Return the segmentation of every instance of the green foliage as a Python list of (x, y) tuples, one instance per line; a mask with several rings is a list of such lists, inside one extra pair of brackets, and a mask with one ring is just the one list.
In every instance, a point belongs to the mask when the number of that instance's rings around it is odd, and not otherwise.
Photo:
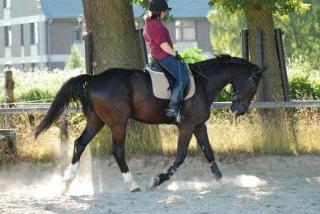
[(19, 97), (18, 99), (21, 100), (29, 101), (44, 100), (50, 100), (55, 96), (54, 91), (46, 90), (42, 90), (38, 88), (34, 88), (23, 92), (22, 93)]
[(301, 0), (209, 0), (209, 4), (213, 7), (214, 6), (218, 8), (222, 8), (233, 13), (239, 11), (246, 11), (250, 4), (254, 5), (255, 7), (262, 8), (269, 8), (273, 10), (275, 12), (282, 14), (286, 14), (291, 12), (302, 13), (308, 10), (309, 9), (309, 5), (303, 2), (305, 1)]
[(302, 77), (298, 76), (298, 77), (293, 78), (291, 82), (291, 98), (294, 99), (319, 99), (320, 97), (320, 86), (319, 84), (314, 86), (312, 84), (307, 77)]
[(147, 8), (149, 3), (149, 1), (147, 0), (128, 0), (132, 2), (131, 3), (135, 4), (139, 4), (140, 5), (144, 8)]
[(240, 56), (241, 52), (241, 45), (240, 47), (241, 42), (240, 33), (242, 29), (246, 26), (244, 18), (238, 13), (233, 14), (224, 10), (220, 9), (216, 9), (209, 13), (208, 19), (211, 24), (210, 35), (211, 39), (211, 43), (215, 51), (220, 54), (223, 53), (227, 53), (234, 56)]
[(291, 99), (320, 99), (320, 68), (317, 62), (311, 61), (301, 56), (288, 60), (288, 76), (291, 87), (290, 86), (291, 92)]
[(215, 102), (221, 102), (230, 101), (231, 98), (230, 95), (232, 91), (232, 89), (231, 85), (228, 85), (224, 90), (219, 93), (215, 100)]
[[(80, 70), (61, 71), (63, 70), (47, 71), (24, 72), (17, 70), (13, 70), (13, 77), (15, 84), (14, 93), (15, 101), (27, 101), (49, 99), (51, 100), (59, 89), (65, 81), (72, 77), (80, 74)], [(0, 87), (0, 100), (4, 100), (4, 87)], [(1, 79), (3, 79), (3, 72), (0, 76)]]
[(203, 54), (203, 50), (200, 49), (196, 47), (192, 48), (188, 48), (184, 49), (184, 50), (181, 54), (181, 55), (186, 62), (189, 63), (195, 63), (197, 62), (206, 60), (206, 56)]
[(78, 49), (75, 45), (72, 45), (71, 48), (71, 53), (66, 63), (65, 68), (68, 69), (79, 69), (84, 70), (84, 59), (82, 58)]
[[(311, 61), (318, 60), (320, 53), (320, 4), (317, 3), (318, 0), (307, 0), (311, 5), (311, 10), (301, 14), (291, 13), (287, 15), (280, 16), (278, 15), (274, 16), (276, 28), (281, 28), (284, 32), (284, 42), (285, 56), (289, 58), (301, 56), (303, 55)], [(217, 9), (208, 14), (208, 19), (212, 25), (210, 33), (212, 45), (218, 53), (227, 53), (238, 56), (240, 55), (240, 37), (239, 35), (242, 28), (245, 27), (245, 17), (238, 13), (233, 15), (226, 11), (221, 9)]]
[(308, 56), (312, 60), (318, 60), (320, 53), (320, 5), (318, 0), (307, 0), (307, 2), (311, 4), (311, 10), (303, 14), (290, 13), (290, 14), (283, 16), (275, 16), (276, 25), (284, 30), (284, 40), (285, 46), (286, 56), (290, 57), (302, 55)]

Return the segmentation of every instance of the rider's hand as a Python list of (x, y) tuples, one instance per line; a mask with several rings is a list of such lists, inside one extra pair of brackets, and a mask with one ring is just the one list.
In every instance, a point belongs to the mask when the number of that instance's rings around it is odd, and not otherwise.
[(175, 58), (179, 60), (180, 61), (184, 60), (183, 59), (179, 53), (178, 54), (178, 50), (175, 55)]

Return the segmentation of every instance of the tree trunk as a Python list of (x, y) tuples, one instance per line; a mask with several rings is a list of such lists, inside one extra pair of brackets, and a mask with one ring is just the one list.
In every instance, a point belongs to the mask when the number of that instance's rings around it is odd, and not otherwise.
[[(273, 18), (271, 9), (265, 8), (255, 5), (250, 5), (246, 13), (249, 36), (249, 44), (250, 60), (254, 63), (258, 63), (259, 60), (256, 52), (257, 44), (257, 39), (256, 34), (258, 29), (262, 30), (263, 34), (263, 46), (264, 66), (268, 68), (263, 74), (261, 85), (257, 95), (258, 99), (264, 101), (283, 101), (284, 99), (282, 88), (280, 67), (279, 66), (279, 61), (277, 53)], [(285, 109), (265, 109), (260, 112), (262, 121), (261, 126), (264, 139), (264, 146), (266, 151), (269, 151), (274, 154), (286, 147), (285, 151), (289, 151), (294, 140), (291, 140), (291, 135), (292, 127), (287, 125), (287, 115)], [(270, 141), (277, 141), (280, 146), (277, 148), (270, 148)]]
[(143, 64), (142, 57), (142, 53), (139, 44), (139, 39), (138, 34), (135, 28), (134, 18), (132, 8), (128, 0), (83, 0), (84, 12), (86, 23), (87, 31), (92, 33), (93, 45), (93, 58), (94, 60), (93, 65), (94, 73), (100, 73), (106, 69), (114, 67), (135, 68), (142, 68)]
[(260, 29), (263, 31), (264, 66), (268, 68), (263, 75), (263, 79), (262, 83), (263, 91), (262, 93), (258, 93), (260, 97), (257, 97), (261, 100), (268, 101), (283, 101), (283, 94), (281, 84), (281, 76), (277, 54), (274, 30), (274, 24), (272, 16), (272, 9), (266, 9), (258, 8), (254, 6), (249, 6), (246, 14), (249, 33), (249, 46), (250, 58), (253, 63), (257, 63), (258, 62), (256, 50), (256, 41), (257, 43), (256, 34), (257, 30)]
[[(143, 65), (142, 51), (140, 47), (138, 32), (136, 31), (132, 7), (128, 0), (83, 0), (83, 5), (87, 31), (92, 34), (93, 68), (94, 75), (107, 69), (115, 67), (130, 68), (135, 68), (142, 69)], [(127, 139), (131, 152), (136, 147), (144, 143), (142, 147), (146, 147), (150, 148), (161, 147), (161, 142), (158, 126), (147, 126), (140, 123), (130, 122), (129, 125)], [(96, 151), (101, 154), (107, 152), (102, 150), (97, 145)], [(104, 138), (110, 137), (110, 132), (101, 136)], [(103, 147), (107, 149), (109, 147)]]

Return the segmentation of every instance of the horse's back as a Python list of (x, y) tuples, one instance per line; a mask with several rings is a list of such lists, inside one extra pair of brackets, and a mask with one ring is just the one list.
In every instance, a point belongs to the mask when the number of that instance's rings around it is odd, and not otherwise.
[(130, 87), (131, 83), (130, 82), (131, 76), (134, 72), (131, 70), (122, 69), (118, 68), (114, 68), (105, 71), (97, 75), (95, 75), (89, 83), (89, 88), (88, 92), (92, 102), (94, 110), (100, 115), (117, 115), (117, 117), (127, 117), (130, 113), (131, 108), (130, 105), (132, 98)]
[(110, 69), (93, 77), (89, 84), (89, 92), (93, 106), (98, 115), (108, 115), (111, 117), (115, 117), (112, 115), (117, 115), (117, 118), (121, 116), (121, 118), (130, 117), (143, 122), (150, 123), (154, 123), (167, 122), (168, 118), (165, 117), (164, 110), (168, 103), (164, 100), (158, 99), (153, 95), (152, 90), (151, 79), (149, 75), (141, 70), (133, 69), (116, 69)]
[(142, 71), (134, 69), (115, 68), (111, 68), (111, 69), (106, 70), (99, 74), (95, 75), (92, 79), (89, 84), (91, 93), (102, 92), (105, 94), (112, 94), (117, 93), (117, 91), (124, 93), (125, 91), (129, 92), (131, 85), (131, 81), (132, 77), (136, 75), (138, 73), (143, 73)]

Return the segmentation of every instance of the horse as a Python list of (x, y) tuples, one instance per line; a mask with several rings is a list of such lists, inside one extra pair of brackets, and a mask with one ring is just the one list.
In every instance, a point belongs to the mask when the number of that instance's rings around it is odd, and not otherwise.
[(169, 100), (159, 99), (153, 95), (151, 82), (149, 74), (140, 69), (112, 68), (96, 75), (83, 74), (69, 79), (58, 91), (47, 113), (34, 131), (35, 137), (49, 128), (63, 113), (72, 101), (82, 104), (82, 111), (86, 118), (86, 126), (82, 134), (74, 142), (74, 148), (71, 162), (65, 171), (63, 178), (67, 188), (75, 177), (81, 155), (88, 144), (105, 124), (109, 126), (112, 136), (112, 153), (119, 167), (128, 190), (132, 192), (141, 190), (129, 170), (125, 158), (125, 147), (126, 129), (129, 118), (147, 124), (168, 124), (177, 125), (179, 132), (175, 161), (165, 172), (151, 178), (150, 187), (153, 188), (170, 179), (185, 160), (192, 135), (194, 134), (198, 144), (209, 164), (213, 177), (218, 180), (223, 177), (215, 160), (214, 154), (209, 141), (205, 122), (209, 119), (212, 102), (218, 94), (226, 85), (231, 84), (233, 89), (230, 110), (237, 116), (245, 114), (257, 90), (264, 69), (244, 59), (226, 55), (222, 55), (218, 57), (188, 65), (194, 75), (196, 91), (194, 95), (183, 103), (181, 109), (182, 117), (180, 122), (165, 115), (165, 109), (168, 105)]

